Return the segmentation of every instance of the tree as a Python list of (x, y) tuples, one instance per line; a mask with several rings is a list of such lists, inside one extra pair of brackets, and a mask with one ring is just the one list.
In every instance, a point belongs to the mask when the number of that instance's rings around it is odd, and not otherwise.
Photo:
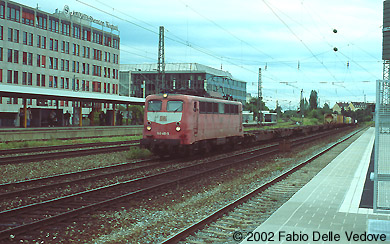
[[(259, 117), (259, 98), (252, 97), (249, 102), (250, 103), (245, 103), (243, 106), (244, 110), (249, 111), (254, 113), (254, 117), (260, 118)], [(263, 101), (260, 101), (261, 109), (262, 110), (269, 110), (268, 108)]]
[(316, 91), (314, 90), (312, 90), (310, 94), (309, 102), (310, 106), (310, 110), (317, 109), (318, 105), (317, 100), (318, 102), (318, 96)]

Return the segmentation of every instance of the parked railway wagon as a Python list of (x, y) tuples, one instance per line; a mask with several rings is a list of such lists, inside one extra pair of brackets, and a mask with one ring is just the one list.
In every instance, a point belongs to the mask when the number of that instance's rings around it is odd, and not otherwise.
[(145, 104), (143, 140), (141, 138), (141, 145), (158, 155), (166, 155), (179, 154), (201, 150), (207, 151), (217, 145), (224, 144), (228, 144), (233, 145), (241, 141), (244, 137), (242, 121), (242, 104), (239, 102), (218, 99), (179, 94), (159, 94), (157, 95), (151, 95), (146, 98)]

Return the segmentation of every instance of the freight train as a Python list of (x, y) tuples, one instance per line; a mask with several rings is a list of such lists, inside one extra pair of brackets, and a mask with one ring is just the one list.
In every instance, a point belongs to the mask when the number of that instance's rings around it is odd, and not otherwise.
[(316, 131), (320, 131), (336, 127), (340, 127), (344, 124), (327, 124), (315, 126), (302, 126), (290, 128), (266, 130), (243, 132), (243, 126), (242, 105), (240, 102), (208, 97), (202, 97), (193, 95), (175, 94), (164, 94), (149, 95), (145, 101), (145, 107), (143, 137), (140, 142), (142, 147), (148, 149), (155, 154), (160, 156), (171, 155), (187, 155), (196, 152), (207, 152), (219, 146), (231, 148), (238, 144), (251, 144), (255, 142), (292, 136), (304, 135)]

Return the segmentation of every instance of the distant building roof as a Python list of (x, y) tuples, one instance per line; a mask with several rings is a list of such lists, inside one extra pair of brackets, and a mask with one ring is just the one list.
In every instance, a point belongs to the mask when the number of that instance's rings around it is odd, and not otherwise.
[[(242, 81), (235, 78), (227, 71), (217, 69), (204, 65), (196, 63), (165, 63), (165, 72), (174, 73), (184, 73), (182, 72), (189, 73), (206, 73), (218, 76), (225, 77), (239, 81)], [(153, 73), (157, 72), (157, 63), (151, 64), (120, 64), (120, 71), (125, 71), (146, 72), (153, 72)]]
[(144, 104), (145, 100), (144, 98), (139, 98), (107, 94), (89, 92), (75, 91), (71, 91), (59, 89), (54, 89), (38, 87), (25, 86), (2, 84), (0, 82), (0, 96), (10, 97), (17, 96), (15, 97), (31, 98), (67, 100), (72, 100), (74, 99), (83, 101), (106, 102), (110, 103), (127, 104), (125, 103), (134, 104)]

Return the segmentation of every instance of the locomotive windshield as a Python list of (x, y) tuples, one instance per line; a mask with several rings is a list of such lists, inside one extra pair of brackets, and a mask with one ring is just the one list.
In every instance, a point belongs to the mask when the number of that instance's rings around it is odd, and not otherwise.
[(161, 111), (162, 105), (162, 101), (158, 100), (150, 100), (148, 103), (148, 111), (153, 112)]
[(183, 110), (183, 101), (168, 101), (167, 104), (167, 111), (170, 112), (179, 112)]

